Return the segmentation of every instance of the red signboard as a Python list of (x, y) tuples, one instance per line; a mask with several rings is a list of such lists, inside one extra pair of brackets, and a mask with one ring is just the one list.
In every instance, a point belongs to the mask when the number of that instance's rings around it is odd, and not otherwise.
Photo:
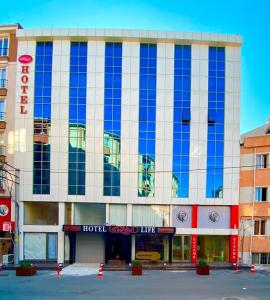
[(3, 223), (7, 222), (11, 222), (11, 199), (9, 198), (0, 198), (0, 231), (4, 230), (3, 229)]
[(192, 235), (191, 238), (191, 261), (192, 263), (196, 263), (197, 261), (197, 240), (198, 236), (196, 235)]
[(230, 238), (230, 262), (233, 263), (237, 263), (238, 261), (238, 235), (231, 235)]
[(28, 92), (28, 87), (30, 70), (30, 66), (26, 64), (28, 64), (31, 63), (33, 59), (32, 56), (28, 55), (23, 55), (19, 57), (19, 61), (22, 65), (21, 64), (20, 75), (21, 73), (20, 80), (21, 87), (20, 102), (20, 114), (27, 114), (27, 105), (29, 101)]
[(231, 208), (231, 229), (237, 229), (238, 227), (239, 218), (238, 217), (238, 205), (232, 205)]
[(18, 60), (19, 60), (20, 63), (26, 64), (31, 63), (33, 59), (32, 56), (28, 55), (21, 55)]

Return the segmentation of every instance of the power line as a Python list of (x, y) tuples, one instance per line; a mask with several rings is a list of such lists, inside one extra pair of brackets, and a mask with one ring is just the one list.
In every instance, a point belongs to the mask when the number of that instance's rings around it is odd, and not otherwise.
[[(257, 170), (264, 169), (269, 169), (267, 168), (260, 168), (259, 169), (257, 165), (247, 165), (243, 166), (239, 166), (219, 167), (214, 167), (200, 168), (183, 170), (178, 172), (174, 172), (171, 170), (145, 170), (139, 171), (141, 170), (135, 171), (123, 171), (119, 170), (115, 171), (108, 170), (92, 171), (86, 171), (83, 173), (90, 174), (102, 174), (105, 172), (116, 173), (120, 172), (122, 174), (128, 174), (149, 173), (180, 173), (193, 172), (202, 171), (217, 170), (238, 169), (250, 168), (252, 169), (256, 168)], [(50, 173), (57, 174), (66, 174), (70, 172), (68, 171), (54, 171), (50, 170)], [(28, 172), (32, 173), (34, 171), (20, 169), (21, 172), (30, 173)], [(80, 169), (75, 169), (78, 170)]]

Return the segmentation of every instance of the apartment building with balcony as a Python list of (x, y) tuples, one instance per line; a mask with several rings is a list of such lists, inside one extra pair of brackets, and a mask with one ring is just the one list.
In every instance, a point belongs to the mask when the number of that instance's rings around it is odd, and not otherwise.
[(14, 150), (15, 128), (15, 95), (16, 79), (17, 57), (17, 45), (16, 30), (22, 27), (18, 24), (13, 24), (9, 25), (0, 25), (0, 262), (2, 262), (3, 255), (12, 254), (14, 250), (13, 247), (15, 220), (15, 208), (10, 197), (10, 192), (14, 186), (11, 181), (11, 176), (9, 179), (5, 170), (9, 169), (13, 171), (12, 167), (7, 167), (3, 164), (7, 162), (10, 166), (14, 166)]
[(266, 265), (270, 265), (270, 164), (270, 119), (267, 123), (246, 133), (241, 136), (240, 157), (241, 164), (240, 175), (240, 182), (239, 225), (239, 256), (244, 263), (248, 264), (252, 263)]

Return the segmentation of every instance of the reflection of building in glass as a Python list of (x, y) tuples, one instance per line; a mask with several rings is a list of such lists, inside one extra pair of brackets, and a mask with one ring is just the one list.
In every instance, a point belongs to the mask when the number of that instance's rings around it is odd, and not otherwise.
[(145, 155), (139, 154), (139, 170), (138, 177), (139, 175), (138, 182), (139, 180), (138, 196), (146, 197), (150, 196), (154, 196), (155, 176), (155, 162), (153, 158), (148, 155)]
[(107, 195), (111, 193), (113, 195), (118, 192), (118, 190), (120, 186), (120, 140), (119, 136), (117, 136), (111, 133), (105, 131), (104, 136), (104, 194)]
[(179, 186), (179, 182), (178, 177), (173, 174), (172, 175), (172, 195), (174, 196), (178, 195)]

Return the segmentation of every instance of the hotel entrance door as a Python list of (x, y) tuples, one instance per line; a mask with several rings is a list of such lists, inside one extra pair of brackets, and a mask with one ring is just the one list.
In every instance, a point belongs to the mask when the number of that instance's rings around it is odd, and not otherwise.
[(105, 261), (107, 264), (109, 260), (117, 261), (124, 261), (127, 263), (131, 262), (131, 235), (117, 234), (113, 234), (107, 233), (106, 236), (106, 244)]

